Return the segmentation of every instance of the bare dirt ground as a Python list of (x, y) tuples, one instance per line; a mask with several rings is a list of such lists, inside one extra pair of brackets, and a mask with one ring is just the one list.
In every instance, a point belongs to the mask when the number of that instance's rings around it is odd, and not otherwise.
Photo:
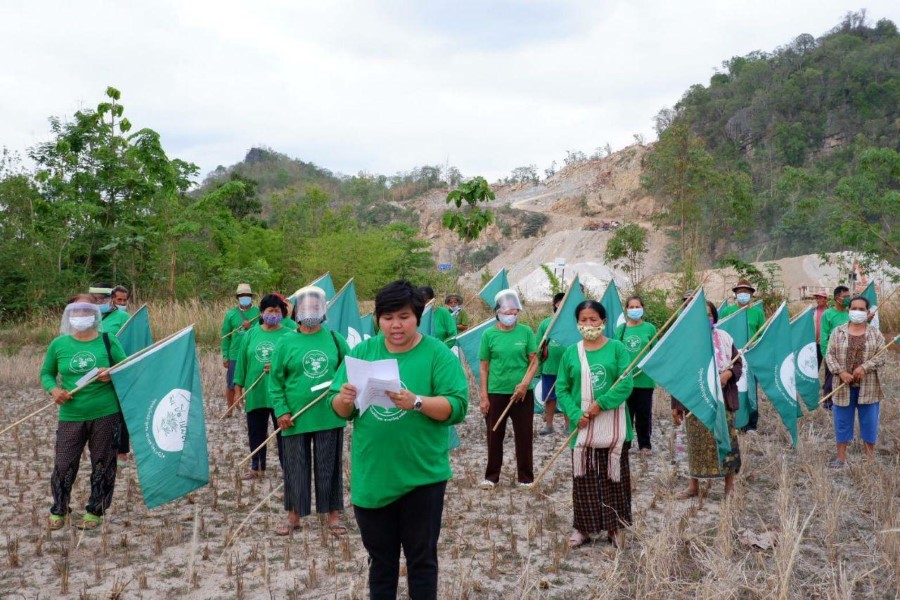
[[(440, 598), (896, 598), (900, 579), (900, 419), (897, 354), (885, 374), (879, 447), (876, 462), (867, 464), (854, 444), (849, 468), (835, 473), (825, 466), (833, 454), (831, 414), (819, 411), (801, 420), (799, 448), (792, 452), (772, 406), (762, 403), (760, 435), (741, 437), (743, 466), (734, 497), (725, 503), (719, 481), (703, 500), (680, 501), (674, 495), (686, 485), (680, 442), (674, 441), (667, 397), (658, 389), (655, 402), (654, 453), (648, 460), (632, 455), (634, 525), (627, 534), (627, 549), (617, 553), (604, 541), (571, 552), (566, 545), (572, 514), (570, 467), (565, 457), (556, 463), (538, 493), (513, 488), (513, 451), (509, 434), (502, 485), (492, 493), (478, 490), (485, 462), (484, 423), (474, 406), (460, 431), (463, 446), (451, 454), (455, 475), (448, 486), (440, 546)], [(150, 511), (143, 506), (134, 466), (121, 471), (114, 502), (102, 529), (84, 533), (72, 528), (50, 533), (46, 527), (55, 422), (54, 410), (46, 412), (0, 438), (0, 529), (5, 551), (0, 552), (0, 598), (366, 598), (366, 555), (348, 503), (345, 521), (351, 533), (342, 541), (329, 536), (313, 516), (290, 540), (272, 534), (282, 515), (278, 463), (261, 483), (240, 482), (235, 465), (247, 452), (244, 418), (217, 419), (223, 407), (222, 368), (215, 353), (203, 352), (202, 359), (213, 482), (196, 493), (194, 505), (183, 499)], [(0, 356), (0, 422), (6, 424), (40, 406), (47, 398), (36, 384), (42, 354), (27, 347), (14, 356)], [(540, 469), (565, 436), (535, 437), (535, 464)], [(89, 464), (85, 459), (74, 492), (73, 507), (79, 516), (87, 498)], [(229, 547), (230, 534), (246, 523)]]

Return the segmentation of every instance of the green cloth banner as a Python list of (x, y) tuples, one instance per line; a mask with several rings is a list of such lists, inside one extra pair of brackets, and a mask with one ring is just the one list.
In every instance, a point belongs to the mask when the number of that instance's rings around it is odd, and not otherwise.
[(460, 358), (465, 360), (480, 386), (480, 361), (478, 357), (482, 337), (485, 331), (494, 326), (497, 322), (495, 317), (491, 317), (480, 324), (466, 330), (457, 336), (457, 351), (461, 353)]
[(309, 285), (318, 287), (324, 291), (326, 296), (326, 301), (330, 301), (335, 297), (336, 293), (335, 287), (331, 275), (327, 272), (309, 284)]
[(374, 313), (369, 313), (361, 317), (362, 329), (361, 333), (362, 333), (363, 340), (368, 339), (376, 335), (375, 328)]
[(351, 349), (362, 341), (364, 328), (360, 314), (354, 280), (350, 279), (328, 304), (327, 319), (323, 324), (326, 328), (339, 334), (345, 338)]
[[(575, 310), (578, 305), (585, 300), (578, 276), (576, 275), (559, 306), (547, 330), (544, 335), (564, 347), (568, 347), (581, 341), (582, 337), (577, 327), (577, 321), (575, 315)], [(538, 343), (542, 342), (539, 338)]]
[[(624, 311), (618, 291), (614, 280), (611, 279), (603, 296), (600, 302), (606, 311), (607, 315), (604, 331), (604, 335), (611, 339), (615, 339), (615, 334), (618, 326), (626, 322)], [(573, 307), (578, 305), (576, 303)]]
[[(745, 359), (741, 355), (742, 367), (742, 376), (737, 382), (739, 401), (739, 409), (735, 413), (735, 427), (741, 429), (748, 424), (751, 407), (755, 409), (755, 402), (751, 405), (748, 389), (749, 382), (752, 380), (755, 389), (756, 383), (748, 369)], [(717, 328), (729, 334), (733, 339), (735, 347), (739, 350), (745, 346), (749, 340), (749, 331), (747, 311), (741, 310), (722, 320), (717, 323)]]
[(147, 508), (153, 508), (181, 497), (207, 484), (209, 480), (209, 464), (202, 388), (193, 327), (191, 326), (111, 369), (110, 373), (131, 438), (141, 490)]
[[(870, 305), (868, 310), (873, 311), (878, 307), (878, 299), (874, 279), (867, 286), (863, 292), (859, 294), (861, 296), (867, 299)], [(880, 322), (878, 312), (875, 312), (875, 315), (869, 323), (872, 326), (880, 330)]]
[(504, 267), (485, 285), (479, 293), (479, 295), (485, 302), (489, 308), (493, 310), (495, 303), (494, 299), (496, 294), (500, 291), (509, 288), (508, 278), (506, 269)]
[(150, 326), (147, 306), (143, 305), (123, 326), (116, 335), (122, 345), (127, 357), (138, 351), (150, 346), (153, 342)]
[(803, 401), (808, 411), (813, 411), (819, 407), (819, 369), (817, 357), (817, 345), (815, 339), (815, 314), (814, 307), (810, 306), (790, 323), (792, 346), (795, 356), (795, 369), (796, 391)]

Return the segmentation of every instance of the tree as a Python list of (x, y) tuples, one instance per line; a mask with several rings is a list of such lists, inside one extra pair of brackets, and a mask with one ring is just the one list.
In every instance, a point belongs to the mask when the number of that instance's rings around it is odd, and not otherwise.
[(495, 199), (495, 195), (487, 181), (483, 177), (479, 176), (461, 184), (454, 190), (449, 193), (446, 199), (447, 204), (455, 204), (457, 211), (447, 210), (444, 214), (442, 220), (443, 226), (457, 233), (460, 238), (466, 241), (474, 241), (487, 226), (494, 222), (494, 216), (492, 212), (486, 209), (477, 207), (479, 203), (486, 203)]
[(616, 265), (629, 275), (633, 289), (637, 287), (642, 278), (642, 271), (646, 253), (648, 249), (648, 230), (637, 224), (631, 223), (617, 229), (607, 244), (604, 255), (605, 261)]

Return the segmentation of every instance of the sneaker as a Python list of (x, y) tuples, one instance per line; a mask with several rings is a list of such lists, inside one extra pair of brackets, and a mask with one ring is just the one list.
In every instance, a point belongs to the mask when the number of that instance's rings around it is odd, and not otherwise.
[(546, 426), (537, 433), (541, 436), (551, 435), (555, 433), (555, 431), (552, 425), (544, 425)]
[(62, 528), (66, 525), (67, 517), (52, 514), (49, 516), (48, 525), (49, 529), (54, 531)]
[(524, 489), (530, 489), (534, 486), (532, 482), (518, 482), (517, 484), (517, 488)]
[(77, 525), (78, 528), (82, 530), (92, 530), (98, 528), (102, 523), (102, 517), (86, 512), (83, 516), (81, 521)]
[(489, 480), (485, 480), (483, 481), (482, 481), (479, 487), (483, 490), (491, 490), (495, 488), (496, 484), (493, 482)]
[(750, 435), (750, 434), (754, 435), (758, 435), (758, 433), (756, 429), (755, 429), (748, 428), (744, 430), (744, 433)]

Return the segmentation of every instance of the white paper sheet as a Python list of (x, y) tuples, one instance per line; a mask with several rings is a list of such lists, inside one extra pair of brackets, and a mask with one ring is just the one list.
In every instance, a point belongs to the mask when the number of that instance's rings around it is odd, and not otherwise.
[(95, 367), (92, 369), (76, 381), (76, 387), (80, 387), (89, 381), (97, 375), (99, 371), (99, 368)]
[(394, 404), (386, 394), (386, 391), (399, 392), (401, 388), (399, 372), (399, 366), (395, 358), (376, 361), (366, 361), (347, 356), (345, 360), (348, 382), (356, 387), (357, 395), (355, 404), (360, 413), (364, 413), (370, 406), (377, 406), (387, 408), (395, 408)]

